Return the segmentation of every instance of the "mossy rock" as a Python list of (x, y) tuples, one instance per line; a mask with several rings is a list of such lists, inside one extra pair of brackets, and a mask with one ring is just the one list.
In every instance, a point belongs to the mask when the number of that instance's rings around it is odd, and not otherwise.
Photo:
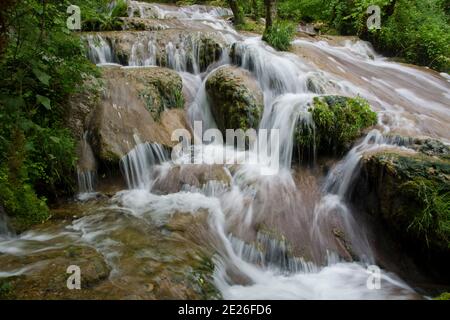
[(356, 183), (352, 199), (359, 204), (364, 203), (369, 213), (380, 218), (396, 236), (410, 246), (418, 245), (424, 252), (437, 252), (449, 257), (450, 247), (450, 160), (448, 160), (448, 154), (440, 157), (427, 155), (425, 150), (424, 152), (410, 153), (399, 151), (384, 151), (364, 156), (362, 171)]
[(232, 66), (226, 66), (217, 70), (210, 76), (206, 82), (206, 92), (211, 106), (211, 110), (217, 125), (224, 135), (226, 134), (226, 129), (243, 129), (244, 131), (251, 128), (256, 129), (258, 128), (264, 107), (263, 102), (263, 94), (255, 79), (252, 78), (249, 72)]
[(340, 96), (324, 96), (314, 98), (312, 106), (309, 110), (312, 116), (313, 123), (309, 123), (300, 118), (297, 124), (294, 135), (295, 142), (300, 158), (305, 159), (304, 155), (309, 155), (313, 152), (323, 156), (331, 155), (336, 156), (340, 156), (350, 149), (355, 140), (361, 137), (365, 129), (374, 125), (378, 122), (376, 113), (372, 111), (368, 102), (360, 97), (352, 98)]
[(138, 94), (145, 104), (148, 110), (152, 115), (154, 119), (159, 120), (162, 112), (167, 109), (182, 109), (184, 106), (184, 97), (182, 92), (183, 88), (181, 77), (177, 74), (166, 69), (156, 68), (138, 69), (131, 69), (127, 76), (131, 80), (135, 80), (139, 82)]
[(105, 83), (105, 90), (98, 107), (93, 111), (88, 120), (88, 128), (92, 134), (90, 140), (95, 156), (101, 163), (112, 167), (137, 144), (134, 136), (138, 136), (141, 142), (157, 143), (169, 148), (176, 144), (171, 139), (172, 132), (177, 129), (188, 127), (184, 109), (184, 97), (182, 91), (182, 78), (174, 71), (169, 69), (156, 67), (140, 68), (131, 68), (110, 67), (101, 69)]

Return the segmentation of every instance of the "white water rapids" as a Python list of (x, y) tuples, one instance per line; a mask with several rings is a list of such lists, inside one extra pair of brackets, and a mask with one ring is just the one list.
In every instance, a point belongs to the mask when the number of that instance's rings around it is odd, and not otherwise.
[[(200, 188), (186, 185), (178, 192), (166, 194), (154, 192), (154, 183), (169, 180), (171, 169), (179, 167), (189, 170), (190, 158), (183, 155), (172, 161), (159, 145), (139, 144), (120, 163), (129, 189), (117, 193), (99, 213), (76, 220), (58, 235), (50, 236), (27, 233), (16, 237), (9, 234), (6, 240), (0, 240), (0, 254), (24, 255), (58, 245), (54, 238), (66, 237), (93, 245), (113, 267), (113, 277), (122, 273), (116, 260), (118, 247), (128, 245), (109, 239), (113, 231), (121, 227), (120, 220), (103, 222), (105, 210), (162, 226), (174, 213), (195, 214), (206, 209), (216, 254), (214, 260), (214, 284), (225, 299), (407, 299), (420, 297), (416, 291), (389, 270), (381, 270), (381, 289), (371, 290), (367, 285), (370, 274), (366, 268), (378, 261), (365, 226), (346, 204), (345, 198), (363, 153), (380, 148), (397, 148), (394, 143), (383, 137), (387, 133), (422, 135), (450, 140), (449, 80), (431, 71), (390, 62), (376, 54), (368, 44), (357, 40), (338, 43), (297, 38), (293, 43), (293, 53), (278, 53), (256, 36), (244, 36), (237, 33), (221, 17), (230, 14), (229, 10), (209, 9), (199, 6), (181, 8), (146, 4), (131, 1), (130, 16), (139, 11), (141, 17), (160, 19), (176, 18), (187, 25), (198, 23), (222, 33), (227, 45), (220, 60), (201, 73), (198, 61), (198, 47), (192, 44), (192, 37), (180, 45), (170, 44), (166, 47), (168, 66), (179, 72), (183, 80), (184, 92), (191, 101), (188, 111), (191, 121), (202, 120), (206, 129), (215, 127), (205, 91), (205, 82), (211, 72), (222, 65), (235, 64), (252, 72), (264, 93), (264, 112), (260, 128), (279, 129), (281, 142), (280, 158), (281, 170), (277, 176), (262, 176), (259, 168), (272, 165), (270, 159), (264, 159), (257, 165), (243, 164), (238, 167), (224, 166), (232, 181), (229, 186), (212, 180)], [(305, 177), (299, 179), (291, 168), (294, 126), (299, 119), (313, 125), (308, 109), (313, 97), (324, 94), (359, 95), (369, 100), (379, 114), (379, 126), (349, 152), (347, 156), (333, 168), (325, 179), (313, 179), (310, 185)], [(147, 38), (133, 45), (129, 66), (139, 67), (158, 64), (155, 57), (157, 43)], [(99, 64), (113, 63), (113, 48), (100, 35), (88, 37), (91, 61)], [(211, 163), (223, 154), (223, 145), (210, 144), (199, 148), (204, 161)], [(353, 257), (349, 257), (332, 232), (336, 229), (342, 231), (351, 247)], [(1, 270), (0, 277), (33, 271), (32, 265), (19, 270)], [(283, 237), (271, 236), (259, 231), (260, 225)], [(84, 177), (85, 192), (92, 193), (92, 185)], [(0, 215), (0, 232), (6, 228)], [(232, 47), (235, 54), (233, 60), (229, 57)], [(243, 156), (238, 151), (234, 157)]]

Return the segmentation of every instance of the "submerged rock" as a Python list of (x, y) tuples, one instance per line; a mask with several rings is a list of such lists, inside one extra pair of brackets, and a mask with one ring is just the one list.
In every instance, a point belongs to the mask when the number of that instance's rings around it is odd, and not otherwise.
[[(8, 268), (21, 268), (24, 266), (33, 266), (30, 271), (20, 275), (2, 279), (0, 283), (2, 287), (7, 285), (9, 289), (7, 293), (0, 292), (0, 298), (15, 299), (92, 299), (97, 297), (91, 293), (96, 287), (108, 278), (110, 270), (102, 255), (93, 248), (86, 246), (72, 245), (62, 249), (52, 249), (23, 256), (7, 255), (3, 256), (0, 262), (2, 266), (8, 266)], [(67, 272), (67, 268), (72, 265), (80, 267), (81, 273), (81, 290), (69, 290), (67, 286), (67, 281), (70, 275)]]
[(309, 110), (312, 116), (312, 123), (299, 119), (296, 126), (294, 134), (294, 142), (297, 147), (298, 157), (302, 160), (312, 155), (326, 156), (327, 155), (342, 155), (350, 149), (355, 140), (361, 137), (365, 129), (377, 123), (377, 117), (376, 113), (372, 111), (370, 106), (367, 101), (359, 97), (353, 98), (338, 96), (324, 96), (314, 98), (313, 104)]
[(188, 128), (184, 110), (184, 100), (182, 92), (182, 81), (178, 74), (168, 69), (154, 67), (150, 68), (126, 69), (113, 67), (104, 69), (103, 74), (107, 89), (100, 103), (89, 119), (89, 129), (92, 133), (92, 145), (97, 157), (103, 162), (117, 162), (136, 145), (136, 138), (141, 142), (157, 143), (161, 145), (171, 147), (176, 143), (171, 141), (171, 135), (174, 130)]
[(203, 188), (209, 183), (213, 182), (217, 183), (221, 186), (226, 187), (230, 186), (231, 182), (231, 176), (222, 165), (201, 165), (191, 164), (193, 165), (174, 166), (167, 170), (166, 168), (162, 168), (160, 172), (157, 171), (154, 183), (151, 191), (164, 194), (175, 193), (182, 191), (184, 187)]
[(241, 129), (246, 130), (252, 128), (257, 130), (262, 115), (264, 102), (263, 101), (263, 94), (258, 84), (248, 71), (230, 66), (226, 66), (220, 68), (210, 75), (206, 83), (207, 96), (211, 106), (211, 110), (219, 129), (225, 134), (226, 129)]

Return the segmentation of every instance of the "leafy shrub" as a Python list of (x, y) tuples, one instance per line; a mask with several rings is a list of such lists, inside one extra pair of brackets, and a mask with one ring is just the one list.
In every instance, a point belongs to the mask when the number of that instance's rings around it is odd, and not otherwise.
[(367, 39), (371, 40), (377, 49), (389, 55), (393, 55), (405, 58), (409, 62), (428, 66), (441, 71), (450, 72), (450, 26), (448, 22), (448, 17), (438, 4), (440, 2), (435, 0), (429, 1), (411, 1), (399, 0), (392, 15), (383, 22), (381, 31), (367, 35)]
[[(450, 72), (450, 39), (449, 8), (448, 1), (442, 0), (347, 0), (305, 0), (301, 1), (293, 0), (279, 0), (279, 16), (283, 19), (298, 21), (322, 21), (332, 30), (336, 30), (342, 35), (358, 35), (364, 39), (372, 42), (375, 48), (386, 55), (403, 58), (408, 62), (427, 66), (445, 72)], [(382, 15), (381, 30), (375, 30), (369, 31), (366, 24), (368, 17), (366, 10), (371, 4), (380, 6)]]
[(47, 206), (44, 198), (38, 198), (35, 193), (32, 187), (28, 182), (28, 174), (26, 166), (24, 165), (25, 157), (24, 142), (25, 136), (19, 131), (14, 131), (12, 139), (14, 143), (7, 152), (8, 160), (3, 163), (0, 167), (0, 203), (9, 215), (13, 217), (17, 228), (21, 230), (28, 227), (33, 224), (45, 221), (49, 215)]
[(119, 18), (128, 16), (128, 6), (126, 0), (120, 0), (113, 2), (106, 0), (95, 1), (93, 0), (78, 0), (73, 2), (80, 7), (82, 14), (82, 31), (108, 31), (121, 30), (123, 22)]
[(19, 230), (47, 219), (49, 214), (45, 198), (52, 198), (62, 193), (70, 193), (73, 188), (73, 178), (75, 159), (75, 142), (70, 132), (63, 128), (69, 97), (83, 88), (82, 84), (87, 77), (95, 76), (99, 74), (86, 57), (85, 49), (79, 37), (71, 34), (66, 25), (68, 1), (52, 0), (44, 1), (31, 0), (17, 2), (14, 7), (6, 7), (2, 15), (8, 28), (6, 47), (0, 58), (0, 132), (0, 204), (19, 226)]
[(450, 189), (448, 185), (443, 184), (441, 185), (425, 178), (418, 178), (403, 185), (406, 191), (413, 193), (413, 196), (421, 202), (421, 208), (418, 208), (417, 213), (410, 225), (409, 225), (408, 229), (415, 233), (420, 237), (424, 237), (427, 243), (430, 241), (430, 237), (437, 237), (441, 240), (446, 242), (448, 247), (450, 248)]
[(292, 23), (285, 21), (276, 21), (274, 25), (267, 30), (266, 31), (262, 39), (276, 49), (282, 51), (286, 51), (290, 48), (294, 35), (295, 31), (295, 27)]

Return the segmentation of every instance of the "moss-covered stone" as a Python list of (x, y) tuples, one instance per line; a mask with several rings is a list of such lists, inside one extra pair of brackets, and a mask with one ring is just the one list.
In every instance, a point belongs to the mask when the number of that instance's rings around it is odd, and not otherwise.
[(211, 110), (219, 129), (225, 134), (226, 129), (241, 129), (246, 130), (252, 128), (257, 130), (263, 111), (263, 94), (258, 84), (247, 71), (230, 66), (225, 66), (214, 72), (208, 79), (206, 83), (206, 91), (211, 106)]
[(384, 151), (364, 156), (362, 172), (356, 183), (353, 199), (356, 203), (364, 204), (365, 209), (374, 216), (379, 217), (396, 236), (410, 245), (416, 244), (425, 251), (442, 253), (448, 257), (450, 246), (450, 161), (448, 155), (441, 157), (426, 155), (427, 149), (423, 152), (415, 153), (407, 153), (399, 151)]
[(92, 133), (90, 141), (97, 159), (104, 164), (115, 164), (136, 145), (135, 136), (139, 137), (141, 142), (157, 143), (171, 148), (176, 142), (171, 141), (172, 132), (176, 129), (188, 127), (184, 109), (184, 98), (182, 92), (182, 81), (180, 76), (173, 70), (155, 67), (143, 68), (129, 68), (109, 67), (102, 69), (106, 89), (98, 107), (90, 114), (88, 129)]
[(184, 106), (183, 86), (182, 81), (178, 74), (167, 70), (154, 68), (150, 70), (140, 69), (136, 69), (127, 74), (127, 78), (137, 80), (140, 84), (138, 90), (139, 96), (143, 101), (148, 110), (152, 115), (154, 119), (159, 120), (162, 112), (167, 109), (182, 109)]
[(298, 122), (295, 131), (294, 139), (300, 154), (308, 154), (313, 150), (319, 155), (341, 155), (347, 151), (355, 140), (363, 135), (363, 130), (378, 123), (376, 113), (372, 111), (367, 101), (359, 97), (353, 98), (338, 96), (315, 97), (310, 111), (312, 115), (313, 124), (306, 122), (301, 119)]

